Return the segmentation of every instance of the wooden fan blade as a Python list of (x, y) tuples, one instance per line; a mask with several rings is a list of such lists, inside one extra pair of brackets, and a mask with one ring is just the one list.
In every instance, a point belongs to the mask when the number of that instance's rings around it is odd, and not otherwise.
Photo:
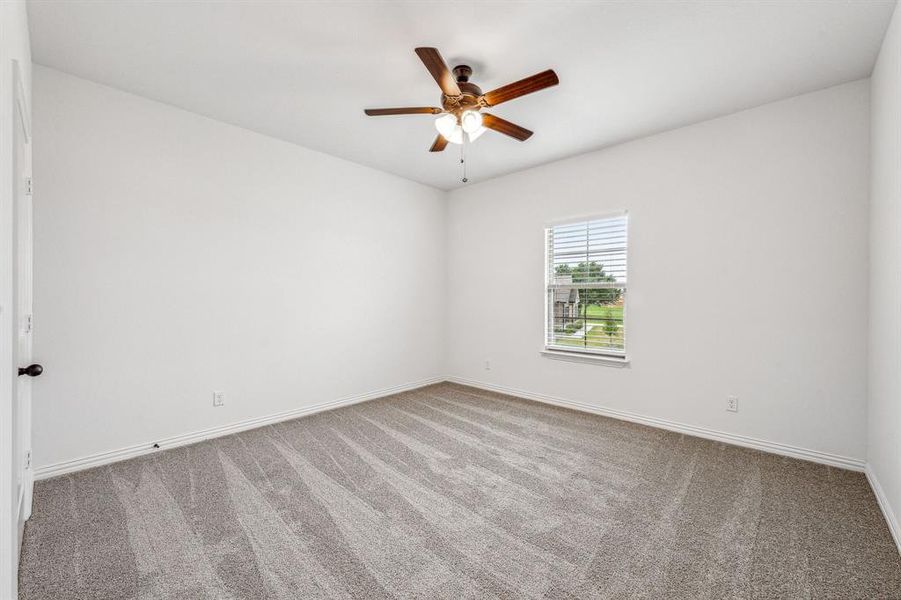
[(488, 106), (493, 106), (558, 84), (559, 80), (556, 74), (553, 70), (548, 70), (485, 93), (482, 97)]
[(365, 114), (371, 116), (397, 115), (414, 114), (440, 114), (443, 110), (443, 109), (432, 107), (402, 107), (398, 108), (390, 108), (368, 109), (364, 110)]
[(444, 150), (448, 144), (448, 140), (444, 138), (440, 133), (438, 135), (430, 148), (429, 152), (439, 152)]
[(485, 127), (514, 138), (520, 141), (524, 141), (531, 136), (533, 132), (501, 118), (487, 113), (482, 113), (482, 123)]
[(436, 48), (424, 47), (414, 49), (417, 54), (438, 84), (444, 94), (448, 96), (460, 96), (461, 92), (455, 79), (447, 67), (445, 62)]

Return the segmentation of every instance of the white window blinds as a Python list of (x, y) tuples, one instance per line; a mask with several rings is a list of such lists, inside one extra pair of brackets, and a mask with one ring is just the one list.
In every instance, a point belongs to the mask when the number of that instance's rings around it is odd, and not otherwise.
[(625, 323), (624, 318), (627, 281), (627, 216), (623, 214), (618, 216), (592, 219), (550, 227), (546, 230), (547, 242), (547, 306), (546, 345), (549, 349), (621, 356), (625, 355)]

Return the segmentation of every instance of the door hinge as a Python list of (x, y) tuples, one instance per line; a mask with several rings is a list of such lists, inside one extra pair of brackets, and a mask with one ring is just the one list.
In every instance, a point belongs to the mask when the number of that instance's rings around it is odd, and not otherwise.
[(32, 195), (33, 191), (33, 187), (32, 178), (33, 177), (29, 176), (25, 178), (25, 193), (28, 195)]
[(26, 314), (25, 331), (27, 333), (31, 333), (33, 330), (33, 316), (32, 314), (28, 314), (27, 316)]
[(31, 450), (28, 450), (25, 455), (25, 466), (24, 464), (25, 469), (29, 469), (31, 468), (32, 460), (32, 454)]

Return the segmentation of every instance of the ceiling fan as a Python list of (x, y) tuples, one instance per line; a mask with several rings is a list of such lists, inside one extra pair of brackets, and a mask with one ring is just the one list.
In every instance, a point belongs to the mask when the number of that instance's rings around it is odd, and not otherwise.
[(371, 116), (417, 114), (443, 115), (436, 120), (435, 125), (439, 133), (431, 147), (430, 152), (444, 151), (448, 143), (462, 144), (465, 136), (470, 143), (478, 138), (487, 128), (525, 142), (534, 132), (481, 110), (559, 84), (558, 78), (554, 70), (548, 70), (482, 94), (481, 88), (468, 80), (473, 71), (468, 65), (455, 66), (452, 75), (437, 48), (421, 47), (414, 50), (438, 84), (442, 91), (441, 107), (414, 107), (366, 109), (365, 114)]

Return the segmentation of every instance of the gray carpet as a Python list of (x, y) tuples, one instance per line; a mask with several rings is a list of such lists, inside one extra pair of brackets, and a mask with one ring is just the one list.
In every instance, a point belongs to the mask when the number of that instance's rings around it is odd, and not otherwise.
[(35, 490), (34, 514), (27, 526), (20, 577), (21, 599), (88, 599), (541, 598), (901, 598), (901, 562), (871, 490), (861, 474), (767, 454), (455, 385), (439, 385), (38, 483)]

